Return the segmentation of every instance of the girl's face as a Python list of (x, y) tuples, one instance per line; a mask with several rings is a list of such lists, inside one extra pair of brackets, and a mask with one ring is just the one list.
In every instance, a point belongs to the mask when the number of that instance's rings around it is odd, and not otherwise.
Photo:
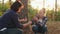
[(45, 13), (44, 10), (42, 10), (39, 12), (39, 16), (42, 17), (43, 17)]

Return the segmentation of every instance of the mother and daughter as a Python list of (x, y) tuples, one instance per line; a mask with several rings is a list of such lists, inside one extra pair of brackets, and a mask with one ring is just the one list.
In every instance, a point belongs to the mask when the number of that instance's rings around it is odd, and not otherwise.
[[(44, 16), (45, 10), (45, 9), (40, 10), (40, 12), (30, 21), (27, 22), (29, 23), (22, 24), (19, 22), (23, 21), (27, 21), (27, 18), (19, 19), (18, 15), (19, 11), (20, 13), (21, 11), (24, 7), (24, 6), (21, 1), (15, 1), (11, 6), (9, 10), (7, 10), (7, 11), (2, 17), (1, 15), (0, 22), (0, 34), (22, 34), (22, 30), (19, 30), (25, 28), (30, 25), (33, 24), (35, 25), (33, 25), (32, 29), (35, 33), (40, 32), (44, 33), (46, 30), (46, 26), (45, 26), (47, 21), (47, 17)], [(36, 24), (34, 24), (34, 23), (35, 23)]]

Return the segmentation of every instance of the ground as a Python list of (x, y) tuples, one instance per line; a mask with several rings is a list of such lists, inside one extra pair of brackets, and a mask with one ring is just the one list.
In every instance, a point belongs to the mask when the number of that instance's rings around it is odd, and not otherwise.
[[(60, 21), (48, 21), (47, 24), (48, 30), (48, 34), (60, 34)], [(24, 31), (28, 34), (28, 32), (30, 30), (26, 31)], [(31, 34), (33, 34), (32, 32)], [(24, 34), (25, 34), (26, 33), (24, 33)]]
[(51, 22), (47, 22), (48, 30), (48, 34), (60, 34), (60, 21), (53, 21)]

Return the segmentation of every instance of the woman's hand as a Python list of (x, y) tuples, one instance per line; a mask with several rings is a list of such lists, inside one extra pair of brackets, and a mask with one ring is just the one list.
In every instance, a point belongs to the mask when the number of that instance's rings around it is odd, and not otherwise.
[(32, 23), (32, 21), (28, 21), (29, 25), (33, 24)]
[(23, 28), (25, 28), (32, 24), (32, 21), (28, 21), (28, 23), (23, 24)]

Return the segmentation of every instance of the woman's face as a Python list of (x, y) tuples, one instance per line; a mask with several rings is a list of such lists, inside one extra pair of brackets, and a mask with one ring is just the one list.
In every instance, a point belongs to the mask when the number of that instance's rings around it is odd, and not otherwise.
[(24, 7), (24, 5), (23, 5), (19, 8), (18, 13), (21, 12), (21, 11)]

